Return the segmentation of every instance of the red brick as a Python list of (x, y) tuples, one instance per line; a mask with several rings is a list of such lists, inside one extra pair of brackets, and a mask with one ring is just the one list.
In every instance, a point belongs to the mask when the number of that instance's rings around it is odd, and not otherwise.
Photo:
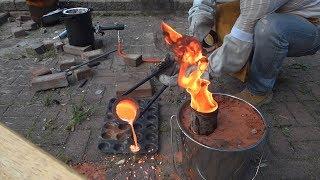
[(67, 44), (63, 46), (63, 49), (66, 53), (80, 56), (85, 52), (92, 50), (91, 44), (90, 46), (83, 47), (73, 46), (69, 44)]
[[(151, 97), (153, 95), (152, 88), (152, 87), (149, 81), (147, 82), (136, 89), (127, 96), (137, 98)], [(129, 82), (118, 82), (116, 85), (116, 93), (117, 97), (119, 97), (125, 92), (131, 88), (134, 84), (133, 84)]]
[(32, 69), (31, 68), (31, 73), (32, 77), (42, 76), (45, 75), (52, 74), (52, 72), (49, 68), (42, 66), (38, 67), (36, 67)]
[(307, 125), (317, 125), (317, 123), (313, 117), (307, 112), (304, 106), (304, 105), (299, 102), (287, 102), (287, 106), (289, 110), (293, 115), (298, 124), (306, 126)]
[(123, 58), (124, 61), (126, 65), (133, 67), (137, 67), (138, 66), (143, 62), (142, 57), (142, 55), (138, 54), (126, 54)]
[(56, 88), (65, 87), (69, 84), (65, 73), (63, 72), (61, 73), (51, 74), (37, 77), (33, 78), (31, 83), (32, 85), (32, 89), (36, 91), (51, 89)]
[(29, 34), (21, 27), (16, 27), (12, 28), (12, 34), (15, 35), (13, 36), (17, 38), (20, 37), (26, 36)]
[(85, 79), (88, 79), (92, 77), (94, 73), (93, 72), (91, 68), (87, 67), (81, 67), (83, 68), (76, 69), (74, 72), (75, 76), (78, 81)]
[(86, 60), (90, 60), (99, 56), (103, 54), (103, 50), (102, 49), (98, 49), (96, 50), (88, 51), (83, 53), (81, 56), (81, 58)]

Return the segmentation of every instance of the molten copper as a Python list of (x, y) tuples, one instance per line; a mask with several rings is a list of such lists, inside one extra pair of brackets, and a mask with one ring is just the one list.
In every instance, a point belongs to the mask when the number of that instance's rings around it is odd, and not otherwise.
[[(195, 110), (201, 113), (210, 113), (216, 111), (218, 107), (218, 103), (213, 99), (213, 95), (208, 89), (210, 82), (207, 80), (201, 78), (207, 69), (209, 64), (207, 57), (202, 54), (202, 47), (199, 41), (193, 37), (179, 34), (166, 23), (162, 23), (161, 27), (164, 33), (166, 43), (171, 46), (171, 48), (175, 55), (180, 66), (178, 81), (179, 86), (186, 89), (186, 90), (191, 96), (191, 107)], [(195, 70), (189, 74), (187, 71), (191, 66), (196, 66), (196, 70)]]
[(140, 146), (139, 146), (136, 134), (134, 129), (133, 124), (136, 120), (140, 112), (138, 103), (134, 100), (129, 98), (125, 98), (118, 100), (115, 105), (115, 109), (114, 110), (117, 117), (121, 120), (126, 122), (130, 125), (132, 132), (133, 139), (135, 144), (130, 146), (130, 150), (135, 153), (139, 151), (140, 150)]

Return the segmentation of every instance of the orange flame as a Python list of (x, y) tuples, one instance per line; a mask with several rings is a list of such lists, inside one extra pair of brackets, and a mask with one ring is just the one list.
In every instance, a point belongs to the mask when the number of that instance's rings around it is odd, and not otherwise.
[[(218, 104), (213, 98), (212, 93), (208, 89), (210, 82), (205, 79), (200, 78), (205, 72), (208, 67), (208, 61), (207, 57), (202, 54), (202, 46), (198, 40), (190, 36), (182, 35), (178, 33), (168, 25), (164, 22), (160, 25), (164, 33), (166, 43), (170, 45), (180, 65), (178, 80), (179, 87), (185, 88), (187, 92), (191, 95), (191, 107), (195, 110), (202, 113), (207, 113), (214, 112), (218, 108)], [(198, 68), (189, 74), (187, 74), (187, 70), (192, 66), (196, 66)]]

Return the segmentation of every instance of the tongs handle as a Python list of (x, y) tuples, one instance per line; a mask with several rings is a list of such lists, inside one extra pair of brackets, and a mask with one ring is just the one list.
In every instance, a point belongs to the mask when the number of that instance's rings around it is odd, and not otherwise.
[(163, 71), (170, 67), (171, 67), (174, 63), (173, 59), (172, 61), (169, 55), (167, 55), (165, 59), (164, 64), (158, 68), (159, 69), (155, 71), (144, 79), (143, 80), (139, 82), (127, 91), (122, 94), (122, 96), (125, 96), (129, 94), (142, 85), (148, 81), (152, 78), (158, 75)]

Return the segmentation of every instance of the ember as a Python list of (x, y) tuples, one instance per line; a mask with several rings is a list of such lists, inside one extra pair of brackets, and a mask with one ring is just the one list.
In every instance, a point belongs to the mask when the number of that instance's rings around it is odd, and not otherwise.
[(139, 151), (140, 149), (140, 147), (137, 141), (137, 137), (134, 129), (133, 124), (136, 119), (138, 114), (139, 114), (139, 106), (134, 100), (127, 98), (121, 100), (116, 104), (115, 109), (115, 113), (117, 114), (118, 118), (124, 121), (128, 122), (128, 123), (131, 127), (134, 143), (135, 144), (130, 146), (130, 150), (135, 153)]
[[(178, 33), (168, 25), (162, 22), (161, 27), (164, 33), (166, 43), (170, 45), (177, 58), (180, 67), (178, 79), (178, 83), (180, 87), (185, 88), (187, 92), (191, 95), (191, 107), (198, 112), (203, 113), (209, 113), (213, 112), (217, 110), (218, 106), (217, 102), (213, 98), (212, 93), (208, 91), (208, 87), (210, 83), (208, 80), (201, 78), (207, 69), (208, 65), (208, 61), (207, 57), (202, 54), (202, 46), (198, 40), (190, 36), (182, 35)], [(188, 70), (193, 67), (195, 65), (196, 69), (188, 75)]]

